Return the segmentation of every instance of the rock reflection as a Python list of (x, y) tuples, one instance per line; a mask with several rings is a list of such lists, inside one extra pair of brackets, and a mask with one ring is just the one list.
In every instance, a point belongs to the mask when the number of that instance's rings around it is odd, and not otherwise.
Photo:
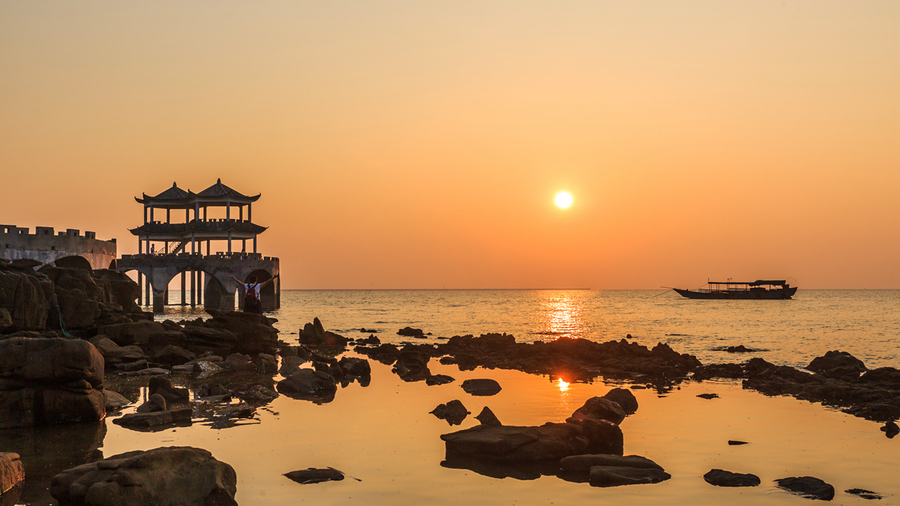
[(556, 476), (559, 469), (558, 462), (522, 463), (503, 462), (494, 460), (459, 456), (452, 456), (441, 462), (442, 467), (454, 469), (466, 469), (487, 477), (500, 479), (509, 478), (520, 480), (534, 480), (544, 476)]
[(26, 477), (18, 502), (26, 504), (51, 504), (56, 503), (49, 493), (50, 482), (53, 476), (67, 469), (80, 465), (97, 461), (103, 458), (101, 448), (107, 429), (105, 421), (88, 423), (5, 430), (0, 432), (0, 446), (5, 451), (18, 453), (25, 467)]

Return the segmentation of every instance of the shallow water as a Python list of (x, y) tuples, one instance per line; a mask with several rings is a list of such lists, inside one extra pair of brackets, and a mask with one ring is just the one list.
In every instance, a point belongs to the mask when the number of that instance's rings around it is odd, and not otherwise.
[[(64, 468), (127, 451), (177, 445), (201, 447), (235, 468), (238, 478), (237, 500), (241, 505), (346, 504), (531, 504), (621, 503), (636, 504), (798, 504), (802, 499), (776, 488), (773, 479), (811, 474), (836, 486), (835, 504), (859, 504), (865, 501), (842, 491), (861, 487), (884, 495), (883, 505), (900, 501), (900, 485), (895, 476), (899, 440), (886, 440), (878, 425), (828, 408), (787, 397), (768, 398), (731, 382), (687, 382), (662, 397), (653, 390), (633, 389), (641, 408), (622, 423), (626, 453), (647, 456), (662, 465), (673, 479), (659, 484), (602, 489), (545, 476), (530, 480), (492, 478), (470, 470), (441, 467), (445, 450), (439, 435), (478, 424), (471, 416), (454, 428), (429, 414), (438, 404), (459, 398), (474, 416), (488, 405), (505, 425), (532, 425), (562, 421), (588, 399), (617, 385), (600, 381), (565, 386), (546, 377), (505, 370), (463, 371), (431, 361), (431, 373), (452, 375), (456, 382), (439, 386), (403, 382), (384, 365), (370, 360), (374, 374), (367, 388), (355, 383), (338, 390), (335, 401), (321, 405), (282, 396), (258, 411), (256, 418), (240, 426), (220, 430), (200, 423), (154, 433), (134, 432), (106, 421), (96, 424), (26, 431), (0, 431), (0, 450), (22, 452), (28, 475), (22, 504), (54, 504), (46, 489), (50, 477)], [(742, 344), (770, 350), (754, 354), (773, 362), (802, 366), (831, 348), (849, 351), (871, 366), (896, 365), (900, 291), (807, 291), (790, 301), (691, 301), (653, 292), (525, 291), (285, 291), (281, 310), (274, 313), (284, 341), (295, 342), (297, 329), (318, 315), (327, 328), (352, 337), (365, 337), (358, 328), (377, 329), (383, 341), (402, 342), (395, 330), (409, 325), (433, 333), (425, 342), (436, 342), (438, 336), (488, 332), (510, 332), (523, 342), (569, 335), (604, 341), (630, 334), (641, 344), (668, 342), (678, 351), (698, 355), (704, 363), (746, 360), (746, 355), (737, 356), (711, 350), (717, 346)], [(757, 474), (763, 482), (760, 487), (732, 489), (709, 486), (701, 476), (712, 468)], [(359, 479), (300, 486), (281, 475), (292, 470), (331, 466)], [(504, 390), (492, 397), (472, 397), (460, 389), (462, 380), (487, 376), (500, 382)], [(206, 313), (171, 307), (165, 318), (193, 318)], [(124, 385), (116, 386), (135, 401), (146, 395), (146, 390)], [(721, 398), (706, 400), (695, 395), (716, 392)], [(730, 438), (750, 442), (743, 446), (727, 446)]]

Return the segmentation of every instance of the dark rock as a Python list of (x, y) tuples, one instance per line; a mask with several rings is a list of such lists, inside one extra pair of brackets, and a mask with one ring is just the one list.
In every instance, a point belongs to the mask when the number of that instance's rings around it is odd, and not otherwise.
[(157, 394), (161, 395), (168, 402), (172, 402), (185, 401), (189, 399), (189, 393), (188, 389), (184, 388), (175, 387), (168, 378), (162, 377), (151, 377), (148, 386), (148, 391), (150, 395)]
[(36, 425), (98, 421), (106, 416), (106, 400), (102, 390), (104, 377), (104, 361), (102, 356), (92, 344), (80, 339), (16, 337), (0, 341), (0, 390), (3, 394), (0, 398), (0, 428), (25, 427)]
[(445, 420), (451, 425), (459, 425), (470, 413), (459, 400), (452, 400), (445, 404), (440, 404), (430, 413), (435, 415), (437, 418)]
[(150, 395), (150, 396), (147, 402), (137, 408), (136, 413), (148, 413), (166, 411), (167, 405), (165, 398), (158, 393)]
[[(370, 335), (368, 338), (356, 340), (355, 344), (359, 346), (377, 346), (381, 344), (380, 339), (373, 335)], [(371, 332), (376, 332), (375, 330)]]
[(312, 323), (305, 324), (304, 328), (299, 330), (299, 342), (303, 344), (318, 348), (344, 349), (350, 339), (344, 337), (329, 331), (325, 330), (320, 320), (316, 317)]
[(589, 445), (585, 449), (585, 453), (602, 453), (619, 455), (623, 455), (624, 445), (624, 437), (621, 429), (618, 425), (606, 420), (579, 415), (576, 417), (571, 417), (566, 420), (567, 423), (571, 423), (581, 427), (583, 436), (587, 439)]
[(738, 364), (712, 364), (698, 367), (693, 373), (692, 378), (697, 381), (702, 381), (714, 378), (721, 378), (736, 379), (745, 377), (744, 368)]
[(20, 483), (25, 480), (25, 470), (19, 454), (8, 452), (0, 452), (0, 494), (4, 494), (11, 489)]
[(179, 409), (141, 413), (126, 414), (119, 418), (114, 419), (112, 423), (128, 428), (139, 430), (155, 429), (157, 430), (170, 427), (174, 425), (185, 426), (191, 424), (192, 408), (182, 408)]
[(391, 365), (396, 362), (400, 354), (400, 350), (395, 345), (386, 343), (373, 348), (358, 346), (353, 349), (358, 353), (364, 354), (377, 361), (386, 365)]
[(875, 492), (863, 489), (853, 488), (845, 491), (845, 493), (858, 496), (858, 497), (869, 500), (879, 500), (883, 498), (881, 495)]
[(481, 425), (453, 433), (441, 435), (441, 439), (445, 441), (447, 461), (457, 457), (466, 457), (518, 463), (542, 461), (557, 461), (563, 457), (583, 452), (589, 443), (582, 435), (582, 428), (572, 424), (548, 423), (538, 427), (495, 426)]
[(502, 389), (498, 382), (492, 379), (468, 379), (463, 382), (461, 386), (463, 390), (472, 395), (477, 396), (491, 396), (499, 393)]
[(730, 487), (741, 487), (758, 486), (761, 482), (757, 476), (752, 474), (735, 473), (719, 469), (712, 469), (703, 476), (705, 481), (715, 486)]
[(292, 397), (319, 402), (329, 402), (333, 399), (337, 388), (336, 383), (333, 377), (327, 373), (310, 369), (301, 369), (277, 384), (276, 388), (279, 393)]
[(262, 374), (273, 375), (278, 372), (278, 366), (276, 358), (273, 355), (264, 353), (257, 354), (256, 363), (257, 370)]
[(727, 443), (727, 444), (733, 446), (750, 444), (748, 442), (736, 440), (729, 440)]
[(447, 375), (437, 374), (439, 375), (432, 375), (426, 378), (426, 384), (430, 386), (440, 385), (447, 384), (454, 382), (456, 379)]
[(617, 425), (622, 422), (627, 415), (617, 402), (604, 397), (594, 397), (587, 400), (584, 405), (576, 410), (573, 414), (571, 418), (577, 421), (583, 418), (588, 418), (596, 420), (605, 420)]
[(0, 307), (6, 308), (9, 314), (9, 321), (2, 330), (6, 332), (25, 331), (23, 330), (43, 331), (46, 327), (48, 317), (50, 313), (51, 297), (54, 291), (54, 285), (46, 276), (6, 270), (0, 270)]
[(834, 497), (834, 487), (820, 479), (808, 476), (802, 477), (792, 477), (775, 480), (779, 487), (811, 499), (826, 500), (832, 500)]
[(196, 357), (195, 353), (175, 345), (167, 345), (152, 357), (156, 362), (169, 365), (182, 365), (192, 360)]
[(482, 425), (493, 426), (501, 426), (502, 424), (496, 416), (489, 408), (485, 406), (479, 415), (475, 417)]
[[(262, 353), (275, 354), (278, 348), (278, 330), (272, 325), (276, 320), (252, 313), (237, 311), (222, 311), (206, 308), (206, 312), (214, 317), (206, 322), (205, 326), (212, 329), (226, 330), (236, 335), (236, 341), (231, 349), (236, 352), (251, 355)], [(184, 328), (186, 334), (188, 326)]]
[(133, 451), (67, 470), (53, 478), (50, 489), (51, 495), (64, 505), (114, 504), (134, 506), (167, 505), (200, 506), (235, 506), (236, 474), (231, 466), (217, 460), (206, 450), (187, 447), (169, 447), (143, 451)]
[(669, 474), (659, 469), (651, 468), (618, 467), (600, 466), (595, 466), (590, 469), (590, 482), (592, 486), (605, 487), (639, 484), (648, 484), (661, 482), (672, 478)]
[(282, 364), (279, 370), (279, 372), (282, 376), (286, 377), (300, 369), (301, 366), (308, 361), (307, 359), (295, 356), (282, 357)]
[(824, 356), (814, 358), (807, 367), (808, 370), (819, 373), (827, 377), (835, 377), (854, 380), (867, 370), (863, 362), (854, 357), (849, 353), (835, 350), (826, 352)]
[(104, 389), (103, 392), (106, 398), (106, 409), (107, 413), (118, 411), (123, 407), (132, 404), (130, 400), (118, 393), (113, 391)]
[(887, 438), (891, 439), (900, 433), (900, 428), (893, 420), (886, 422), (884, 426), (879, 430), (884, 431)]
[(368, 361), (364, 359), (352, 357), (342, 357), (338, 363), (338, 365), (344, 376), (359, 377), (357, 378), (371, 376), (371, 367)]
[(411, 382), (424, 380), (432, 376), (427, 366), (430, 359), (429, 355), (413, 350), (404, 350), (399, 353), (392, 371), (405, 381)]
[(269, 403), (278, 397), (279, 394), (274, 390), (263, 385), (255, 384), (244, 388), (236, 389), (235, 394), (242, 400), (253, 406), (260, 406)]
[(653, 461), (642, 456), (632, 455), (626, 456), (606, 454), (583, 454), (570, 456), (561, 459), (559, 463), (560, 468), (567, 471), (583, 472), (588, 473), (593, 466), (618, 467), (622, 467), (663, 470), (663, 468)]
[(634, 414), (638, 408), (638, 401), (630, 390), (620, 388), (616, 388), (611, 390), (604, 395), (602, 397), (610, 400), (616, 402), (625, 413), (627, 415)]
[(409, 327), (404, 328), (399, 330), (396, 334), (403, 336), (419, 338), (424, 338), (425, 336), (423, 330)]
[(303, 484), (310, 484), (328, 481), (340, 481), (344, 479), (344, 475), (341, 471), (331, 468), (322, 469), (308, 468), (309, 469), (294, 471), (283, 475), (294, 481)]
[(719, 398), (718, 394), (714, 393), (705, 393), (701, 394), (698, 394), (697, 397), (700, 398), (709, 400), (710, 399), (714, 399)]

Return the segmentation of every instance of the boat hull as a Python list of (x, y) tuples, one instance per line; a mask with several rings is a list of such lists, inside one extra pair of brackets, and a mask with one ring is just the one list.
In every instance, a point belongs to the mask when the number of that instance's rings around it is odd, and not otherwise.
[(746, 290), (728, 291), (724, 290), (718, 291), (697, 291), (682, 289), (674, 289), (676, 292), (685, 297), (693, 299), (728, 299), (755, 300), (790, 299), (797, 292), (797, 287), (786, 288), (771, 290)]

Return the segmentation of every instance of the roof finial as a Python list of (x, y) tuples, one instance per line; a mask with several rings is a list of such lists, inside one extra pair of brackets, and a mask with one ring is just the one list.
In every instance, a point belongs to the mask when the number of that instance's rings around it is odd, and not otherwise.
[(173, 183), (173, 187), (177, 187), (177, 184), (174, 180)]
[(221, 184), (221, 178), (218, 178), (217, 180), (217, 184)]

